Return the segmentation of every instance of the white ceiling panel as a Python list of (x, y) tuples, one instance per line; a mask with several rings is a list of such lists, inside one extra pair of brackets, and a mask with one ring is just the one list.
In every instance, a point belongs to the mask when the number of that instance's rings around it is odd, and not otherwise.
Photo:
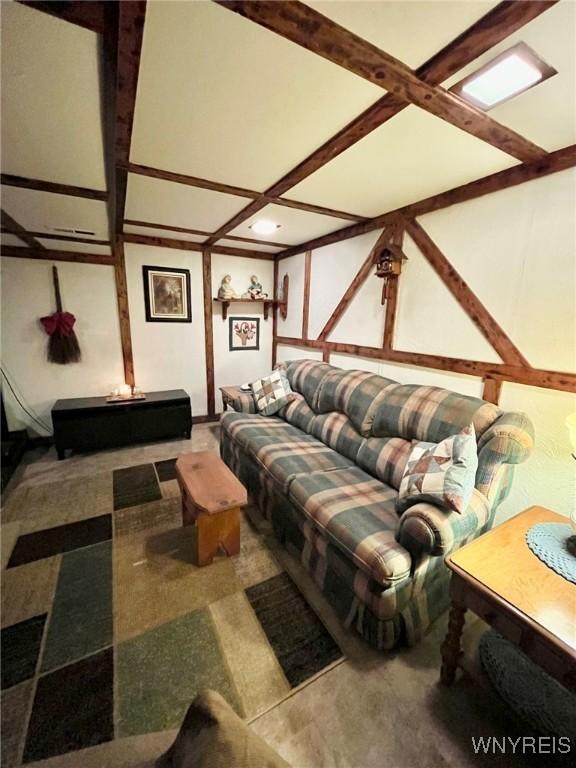
[(501, 151), (418, 108), (410, 106), (308, 178), (290, 190), (290, 196), (300, 200), (343, 210), (353, 210), (365, 216), (374, 216), (515, 165), (518, 161)]
[(125, 218), (135, 220), (156, 222), (168, 225), (200, 229), (204, 231), (214, 231), (249, 203), (249, 199), (198, 188), (134, 174), (129, 175)]
[(185, 241), (201, 243), (206, 240), (206, 236), (161, 229), (156, 229), (148, 227), (124, 224), (124, 232), (129, 233), (145, 235), (155, 237), (161, 237), (170, 239), (185, 240)]
[[(277, 239), (285, 243), (296, 244), (336, 230), (353, 223), (348, 220), (344, 220), (300, 210), (276, 205), (268, 205), (245, 222), (229, 233), (236, 236), (250, 237), (254, 234), (249, 226), (259, 219), (269, 219), (281, 225), (277, 232)], [(269, 239), (273, 240), (273, 236)]]
[(284, 246), (278, 246), (264, 245), (260, 243), (253, 243), (236, 240), (232, 240), (228, 238), (222, 238), (218, 240), (218, 246), (230, 246), (252, 250), (261, 251), (268, 253), (276, 253), (284, 250)]
[(30, 231), (44, 231), (51, 232), (56, 227), (93, 231), (97, 239), (108, 239), (107, 207), (105, 202), (14, 187), (2, 186), (2, 208), (23, 227)]
[(131, 153), (132, 161), (263, 191), (382, 95), (384, 90), (211, 2), (154, 2), (148, 4)]
[(99, 189), (106, 189), (100, 99), (99, 70), (99, 36), (95, 33), (14, 2), (2, 2), (2, 87), (1, 91), (3, 172), (18, 175)]
[(95, 245), (88, 243), (81, 243), (70, 241), (61, 241), (49, 239), (37, 238), (41, 244), (47, 249), (56, 250), (95, 254), (100, 255), (111, 255), (111, 249), (109, 246)]
[(495, 6), (497, 2), (478, 2), (474, 0), (427, 0), (423, 2), (411, 0), (384, 2), (380, 0), (345, 0), (324, 2), (320, 0), (312, 0), (308, 5), (413, 68), (417, 68), (460, 34)]
[(572, 0), (561, 0), (518, 32), (485, 54), (448, 81), (444, 87), (449, 87), (480, 68), (504, 51), (522, 40), (559, 73), (488, 112), (497, 121), (511, 128), (545, 149), (549, 151), (567, 146), (576, 142), (576, 3)]

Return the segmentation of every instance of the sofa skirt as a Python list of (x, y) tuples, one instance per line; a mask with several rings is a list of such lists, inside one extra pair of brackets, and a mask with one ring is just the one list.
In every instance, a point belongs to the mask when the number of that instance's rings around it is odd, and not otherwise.
[[(359, 596), (354, 587), (354, 568), (351, 563), (348, 568), (337, 567), (336, 562), (345, 559), (327, 542), (321, 548), (325, 555), (305, 536), (306, 518), (282, 493), (274, 481), (258, 463), (223, 431), (220, 446), (221, 457), (243, 484), (263, 516), (270, 522), (275, 536), (291, 555), (297, 558), (322, 592), (347, 628), (353, 627), (370, 645), (381, 650), (389, 650), (404, 642), (410, 645), (416, 644), (433, 621), (447, 609), (449, 604), (449, 573), (441, 557), (426, 557), (401, 587), (390, 591), (397, 607), (389, 610), (390, 616), (381, 619)], [(324, 539), (319, 532), (317, 538)]]

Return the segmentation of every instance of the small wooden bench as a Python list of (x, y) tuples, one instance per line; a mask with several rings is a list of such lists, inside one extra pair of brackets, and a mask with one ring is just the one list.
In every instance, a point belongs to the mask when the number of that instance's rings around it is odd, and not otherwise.
[(182, 507), (183, 525), (197, 525), (198, 533), (198, 550), (197, 565), (203, 566), (211, 563), (214, 556), (220, 552), (229, 556), (238, 554), (240, 550), (240, 509), (248, 503), (246, 490), (217, 454), (212, 452), (196, 452), (179, 455), (176, 464), (177, 477), (182, 495)]

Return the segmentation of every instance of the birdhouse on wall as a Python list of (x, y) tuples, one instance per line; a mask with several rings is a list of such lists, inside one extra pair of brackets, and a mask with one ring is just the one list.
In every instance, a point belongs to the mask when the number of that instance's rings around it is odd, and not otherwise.
[(400, 247), (393, 244), (388, 244), (378, 255), (376, 262), (376, 276), (384, 279), (383, 295), (383, 299), (387, 299), (389, 296), (390, 281), (398, 278), (401, 272), (403, 261), (407, 260)]

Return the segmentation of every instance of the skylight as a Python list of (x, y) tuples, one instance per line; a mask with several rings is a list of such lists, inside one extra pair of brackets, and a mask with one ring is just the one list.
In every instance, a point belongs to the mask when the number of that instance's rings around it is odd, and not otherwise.
[(556, 73), (556, 71), (539, 58), (535, 52), (524, 43), (519, 43), (490, 62), (482, 68), (451, 88), (451, 90), (481, 109), (487, 110), (525, 91)]

